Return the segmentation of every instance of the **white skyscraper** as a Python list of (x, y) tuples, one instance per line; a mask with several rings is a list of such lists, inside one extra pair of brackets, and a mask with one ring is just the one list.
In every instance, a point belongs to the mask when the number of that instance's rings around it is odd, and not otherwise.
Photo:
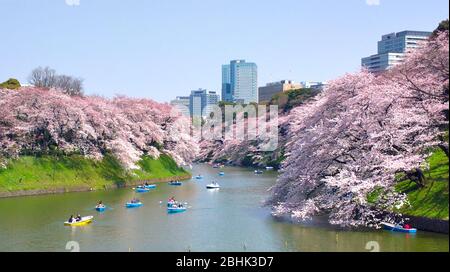
[(370, 72), (380, 72), (390, 68), (402, 62), (406, 51), (419, 47), (421, 42), (425, 42), (432, 33), (431, 32), (415, 31), (405, 31), (397, 33), (392, 33), (382, 36), (382, 40), (378, 42), (378, 53), (369, 57), (363, 58), (361, 62), (362, 66), (367, 68)]

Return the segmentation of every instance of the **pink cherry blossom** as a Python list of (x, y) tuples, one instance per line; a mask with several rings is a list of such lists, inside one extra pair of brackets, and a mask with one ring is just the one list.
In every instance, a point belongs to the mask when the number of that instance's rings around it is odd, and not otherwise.
[[(355, 74), (348, 74), (331, 82), (327, 88), (312, 101), (293, 110), (289, 116), (290, 128), (287, 146), (287, 156), (280, 176), (267, 203), (272, 206), (274, 215), (288, 214), (300, 220), (305, 220), (317, 215), (325, 214), (329, 216), (330, 223), (346, 226), (375, 226), (382, 220), (390, 220), (385, 212), (408, 204), (406, 196), (395, 192), (396, 175), (426, 166), (425, 160), (429, 153), (429, 148), (441, 147), (448, 154), (448, 145), (443, 136), (448, 125), (449, 44), (448, 32), (444, 32), (417, 50), (409, 53), (404, 63), (380, 75), (374, 75), (364, 70)], [(367, 195), (376, 190), (382, 191), (382, 195), (376, 203), (368, 203)]]
[(136, 162), (145, 154), (156, 158), (162, 153), (170, 154), (180, 164), (187, 164), (192, 160), (198, 150), (195, 142), (190, 139), (190, 131), (189, 122), (181, 121), (182, 117), (171, 114), (173, 110), (170, 105), (158, 103), (147, 99), (135, 99), (123, 97), (108, 99), (96, 96), (72, 97), (64, 94), (59, 90), (53, 89), (49, 90), (31, 87), (24, 87), (17, 91), (5, 90), (0, 90), (0, 156), (7, 157), (12, 157), (32, 152), (47, 152), (51, 147), (67, 153), (77, 152), (94, 159), (101, 159), (106, 152), (110, 152), (116, 156), (126, 168), (137, 168)]

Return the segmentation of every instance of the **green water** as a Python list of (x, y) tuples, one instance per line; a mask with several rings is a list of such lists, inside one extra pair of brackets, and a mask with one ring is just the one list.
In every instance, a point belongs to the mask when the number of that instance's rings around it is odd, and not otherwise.
[[(194, 175), (201, 173), (205, 179), (187, 181), (180, 187), (161, 184), (149, 193), (137, 194), (130, 188), (108, 191), (0, 199), (0, 251), (67, 251), (66, 244), (70, 241), (77, 241), (81, 251), (275, 251), (367, 251), (366, 244), (372, 241), (377, 242), (381, 251), (449, 251), (449, 240), (448, 235), (420, 232), (414, 235), (380, 231), (344, 231), (312, 222), (305, 225), (293, 224), (274, 220), (267, 209), (261, 207), (261, 203), (268, 195), (267, 189), (275, 183), (276, 172), (266, 172), (262, 175), (255, 175), (251, 170), (240, 168), (225, 168), (225, 177), (218, 177), (219, 170), (205, 165), (196, 165), (193, 170)], [(190, 207), (186, 213), (168, 215), (164, 204), (169, 196), (174, 196), (179, 200), (188, 202)], [(83, 227), (67, 227), (62, 224), (70, 215), (78, 213), (85, 215), (94, 215), (94, 223)], [(142, 208), (126, 209), (123, 204), (136, 195), (145, 204)], [(204, 186), (212, 180), (217, 180), (223, 187), (217, 191), (208, 191)], [(98, 200), (102, 200), (109, 207), (105, 213), (98, 213), (93, 208)]]

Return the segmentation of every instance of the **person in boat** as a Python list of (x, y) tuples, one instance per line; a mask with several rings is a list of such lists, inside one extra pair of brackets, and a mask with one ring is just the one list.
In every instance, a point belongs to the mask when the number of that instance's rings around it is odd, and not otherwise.
[(71, 223), (75, 220), (73, 215), (72, 214), (68, 220), (69, 223)]
[(406, 226), (405, 224), (403, 228), (407, 230), (411, 229), (411, 226), (408, 224), (406, 224)]
[(148, 182), (145, 182), (145, 186), (148, 186), (149, 185)]
[(78, 214), (76, 218), (77, 223), (78, 222), (82, 220), (82, 218), (80, 214)]
[(96, 207), (99, 208), (103, 208), (104, 206), (102, 201), (99, 201)]

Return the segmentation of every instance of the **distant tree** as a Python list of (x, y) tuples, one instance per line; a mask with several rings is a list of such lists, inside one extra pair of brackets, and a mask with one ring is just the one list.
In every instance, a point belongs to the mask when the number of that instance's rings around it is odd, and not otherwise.
[(218, 103), (219, 107), (223, 107), (227, 105), (236, 105), (236, 103), (232, 102), (221, 101)]
[(269, 104), (274, 105), (278, 105), (281, 110), (287, 112), (296, 107), (301, 105), (313, 97), (320, 93), (320, 91), (316, 89), (304, 88), (299, 89), (291, 90), (285, 92), (281, 92), (274, 95), (269, 103)]
[(83, 96), (83, 80), (79, 78), (75, 78), (71, 76), (63, 75), (57, 75), (55, 70), (48, 67), (43, 68), (39, 67), (32, 71), (29, 77), (29, 83), (37, 87), (44, 88), (56, 88), (60, 89), (65, 93), (72, 96)]
[(6, 81), (2, 83), (0, 83), (0, 88), (2, 88), (14, 90), (19, 89), (21, 86), (20, 82), (17, 79), (11, 78)]
[(59, 75), (55, 77), (55, 87), (62, 89), (66, 94), (73, 96), (82, 96), (83, 92), (83, 80), (78, 78), (74, 78), (70, 76), (63, 75)]
[(38, 67), (33, 70), (30, 75), (28, 80), (30, 84), (31, 84), (37, 87), (44, 88), (50, 88), (54, 87), (55, 83), (56, 72), (55, 70), (48, 67), (42, 68), (43, 67)]

